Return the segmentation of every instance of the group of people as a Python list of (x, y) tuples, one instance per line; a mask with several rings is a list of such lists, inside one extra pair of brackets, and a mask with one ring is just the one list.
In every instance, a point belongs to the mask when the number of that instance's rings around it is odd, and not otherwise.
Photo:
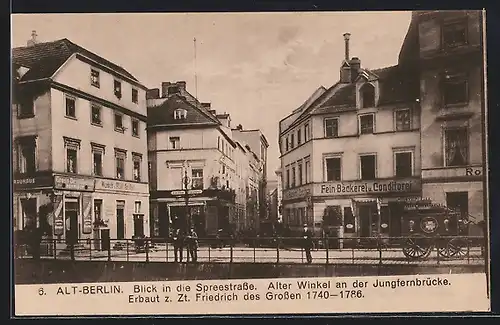
[(183, 250), (185, 246), (187, 250), (186, 259), (188, 263), (190, 260), (190, 256), (192, 262), (197, 262), (198, 240), (198, 236), (193, 227), (186, 234), (180, 229), (178, 228), (174, 230), (172, 237), (174, 250), (174, 262), (183, 262)]

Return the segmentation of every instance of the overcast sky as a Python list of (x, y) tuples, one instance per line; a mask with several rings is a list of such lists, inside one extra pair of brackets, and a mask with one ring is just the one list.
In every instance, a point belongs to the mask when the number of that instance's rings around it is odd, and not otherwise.
[(328, 88), (338, 80), (340, 63), (344, 56), (343, 32), (351, 32), (350, 55), (360, 57), (363, 67), (373, 69), (397, 64), (397, 57), (411, 18), (411, 12), (325, 12), (321, 13), (275, 13), (167, 14), (159, 13), (129, 14), (68, 14), (12, 15), (12, 47), (25, 46), (32, 30), (36, 30), (40, 41), (49, 41), (66, 38), (125, 68), (149, 88), (159, 88), (162, 81), (186, 80), (188, 90), (195, 96), (194, 69), (194, 36), (197, 40), (197, 63), (198, 87), (197, 94), (200, 101), (212, 103), (213, 110), (231, 113), (233, 126), (241, 123), (245, 129), (261, 129), (270, 143), (268, 173), (270, 178), (275, 178), (274, 172), (279, 166), (278, 135), (278, 122), (305, 101), (317, 87), (322, 85)]

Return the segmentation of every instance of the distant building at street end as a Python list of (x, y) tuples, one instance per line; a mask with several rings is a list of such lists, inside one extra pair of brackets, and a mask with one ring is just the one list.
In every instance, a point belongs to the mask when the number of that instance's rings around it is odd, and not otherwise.
[(146, 126), (147, 115), (145, 98), (146, 88), (124, 68), (66, 39), (49, 42), (38, 42), (35, 31), (27, 46), (12, 49), (13, 72), (13, 102), (12, 109), (14, 173), (14, 229), (25, 229), (31, 226), (44, 227), (56, 238), (65, 239), (67, 243), (74, 243), (79, 239), (122, 239), (149, 235), (148, 215), (149, 207), (149, 192), (148, 188)]
[(258, 198), (258, 219), (255, 221), (257, 229), (259, 229), (261, 222), (269, 222), (267, 212), (267, 168), (267, 152), (269, 144), (263, 133), (259, 129), (245, 130), (241, 124), (240, 124), (231, 130), (235, 140), (248, 144), (251, 150), (256, 154), (258, 162), (258, 167), (257, 165), (258, 173), (257, 180), (258, 188), (257, 192)]
[(153, 236), (165, 238), (173, 228), (194, 227), (199, 236), (214, 236), (221, 228), (226, 234), (257, 228), (259, 219), (259, 184), (263, 166), (260, 151), (255, 152), (246, 139), (234, 137), (235, 130), (231, 128), (231, 116), (225, 113), (219, 114), (211, 108), (211, 103), (201, 103), (187, 91), (185, 82), (163, 82), (161, 94), (159, 89), (148, 90), (148, 154), (150, 177), (152, 232)]

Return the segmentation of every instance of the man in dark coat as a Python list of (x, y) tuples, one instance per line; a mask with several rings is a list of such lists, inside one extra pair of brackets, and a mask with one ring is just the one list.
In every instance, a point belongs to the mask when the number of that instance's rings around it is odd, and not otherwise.
[(174, 228), (173, 236), (174, 256), (174, 262), (182, 262), (183, 258), (184, 237), (180, 229), (179, 228), (175, 229)]
[(191, 228), (186, 239), (187, 241), (187, 245), (188, 253), (187, 258), (189, 263), (189, 256), (191, 256), (192, 263), (193, 262), (197, 262), (197, 258), (198, 240), (198, 236), (194, 229), (195, 228)]
[(308, 264), (312, 263), (312, 259), (311, 250), (313, 246), (312, 234), (310, 230), (308, 229), (307, 224), (304, 224), (304, 227), (302, 233), (303, 241), (303, 245), (306, 255), (306, 259)]

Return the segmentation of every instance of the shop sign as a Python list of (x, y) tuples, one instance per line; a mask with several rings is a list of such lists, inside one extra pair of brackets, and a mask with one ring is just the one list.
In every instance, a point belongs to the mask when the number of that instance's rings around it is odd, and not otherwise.
[(89, 178), (78, 177), (72, 176), (65, 176), (55, 175), (54, 178), (55, 188), (60, 189), (66, 190), (83, 191), (94, 191), (94, 180)]
[(483, 174), (483, 166), (468, 166), (466, 167), (452, 167), (431, 169), (423, 170), (422, 173), (422, 179), (429, 179), (436, 178), (440, 179), (455, 178), (460, 178), (466, 180), (480, 180)]
[[(96, 190), (112, 191), (135, 192), (147, 192), (147, 184), (138, 184), (130, 182), (114, 180), (98, 179), (96, 181)], [(140, 188), (142, 185), (144, 188)]]
[(308, 184), (300, 187), (288, 189), (284, 190), (283, 193), (282, 200), (286, 201), (295, 199), (302, 198), (310, 197), (312, 194), (312, 184)]
[(42, 175), (44, 176), (22, 177), (15, 177), (13, 180), (13, 186), (14, 190), (18, 190), (25, 189), (41, 187), (49, 187), (53, 185), (53, 180), (52, 175)]
[(407, 179), (399, 179), (364, 181), (327, 182), (323, 183), (314, 183), (314, 196), (341, 196), (345, 195), (347, 196), (369, 194), (377, 195), (382, 194), (403, 194), (416, 192), (420, 191), (421, 187), (420, 179), (415, 178)]

